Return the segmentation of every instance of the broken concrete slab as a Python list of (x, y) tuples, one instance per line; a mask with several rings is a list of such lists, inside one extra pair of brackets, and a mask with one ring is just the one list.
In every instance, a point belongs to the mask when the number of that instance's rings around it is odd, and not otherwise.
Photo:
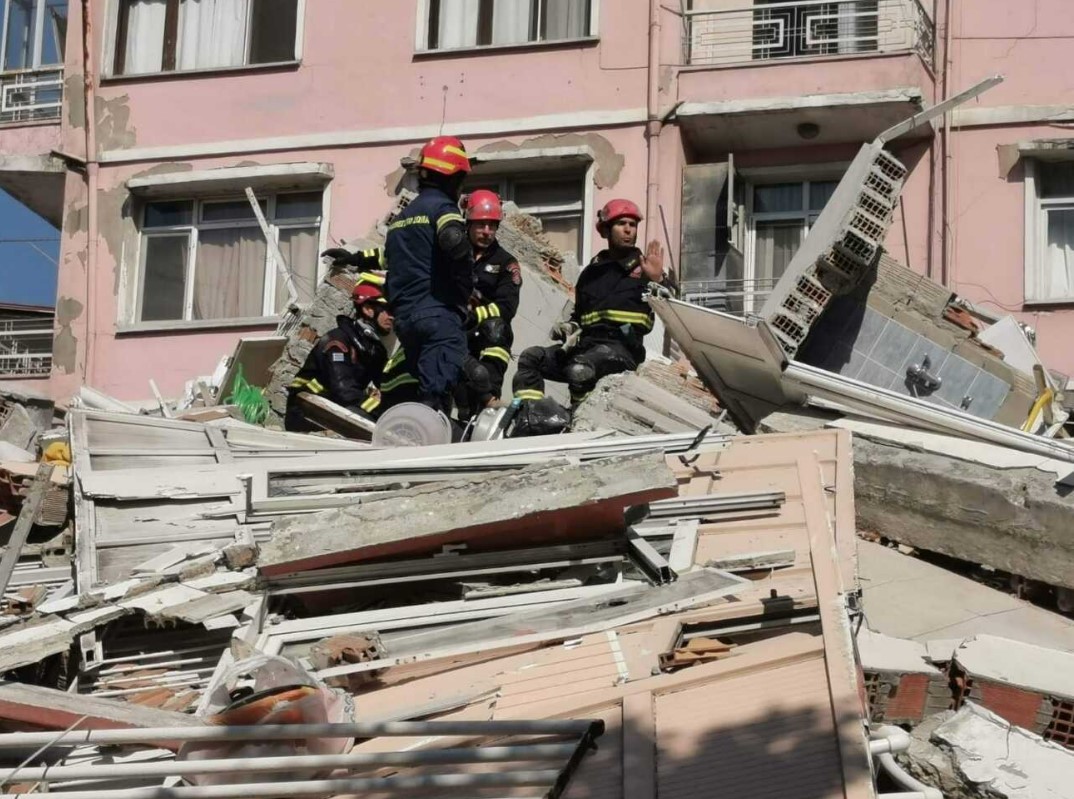
[(7, 416), (0, 425), (0, 442), (5, 442), (23, 450), (31, 449), (39, 431), (32, 417), (22, 405), (11, 404)]
[(987, 790), (989, 795), (1013, 799), (1074, 799), (1074, 753), (1019, 727), (1012, 725), (993, 713), (970, 703), (964, 706), (959, 712), (936, 728), (931, 737), (933, 741), (950, 750), (957, 767), (967, 780)]
[(70, 614), (67, 618), (48, 616), (38, 618), (27, 624), (0, 633), (0, 673), (41, 661), (52, 655), (67, 651), (78, 635), (121, 617), (128, 612), (125, 608), (109, 606)]
[(207, 594), (187, 602), (165, 608), (158, 612), (160, 617), (178, 619), (192, 623), (202, 623), (219, 616), (227, 615), (244, 608), (253, 602), (255, 598), (253, 594), (240, 590), (236, 590), (217, 594)]
[(41, 728), (63, 730), (77, 723), (80, 730), (141, 728), (190, 727), (203, 726), (203, 721), (191, 715), (143, 707), (136, 704), (12, 682), (0, 683), (0, 719)]
[(1074, 654), (1062, 652), (987, 635), (980, 635), (962, 642), (954, 652), (952, 657), (961, 669), (976, 679), (1013, 686), (1033, 692), (1070, 700), (1074, 698)]
[(640, 374), (629, 372), (603, 378), (573, 413), (571, 429), (576, 432), (596, 430), (611, 430), (630, 435), (694, 431), (717, 425), (717, 418), (699, 409), (670, 391), (649, 381)]
[[(888, 441), (872, 440), (867, 433), (855, 435), (853, 444), (856, 506), (858, 528), (913, 547), (977, 563), (1054, 586), (1074, 588), (1074, 539), (1067, 532), (1074, 527), (1074, 496), (1056, 488), (1054, 472), (1031, 468), (997, 468), (958, 457), (957, 449), (947, 455), (915, 449)], [(770, 432), (796, 432), (823, 427), (836, 417), (830, 413), (778, 413), (766, 415), (761, 428)]]
[(912, 639), (923, 643), (956, 638), (946, 649), (947, 660), (958, 641), (980, 634), (988, 634), (1061, 651), (1074, 652), (1074, 620), (1043, 609), (1003, 592), (880, 544), (859, 540), (858, 550), (863, 607), (870, 624), (875, 630), (897, 638)]
[(403, 554), (432, 553), (446, 544), (464, 542), (479, 548), (485, 539), (512, 546), (540, 545), (563, 539), (596, 539), (624, 528), (624, 508), (676, 495), (677, 485), (661, 454), (641, 455), (601, 459), (578, 465), (559, 465), (461, 482), (432, 484), (371, 501), (312, 514), (287, 517), (276, 523), (269, 541), (262, 548), (258, 564), (261, 574), (274, 575)]

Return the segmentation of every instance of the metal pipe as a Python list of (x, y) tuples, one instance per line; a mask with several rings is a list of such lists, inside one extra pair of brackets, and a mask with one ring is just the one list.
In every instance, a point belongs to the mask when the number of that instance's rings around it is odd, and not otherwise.
[[(260, 797), (327, 795), (373, 792), (431, 790), (509, 786), (551, 786), (561, 774), (556, 770), (532, 771), (507, 771), (502, 772), (473, 774), (454, 774), (376, 778), (336, 779), (239, 784), (233, 785), (177, 787), (153, 786), (122, 790), (62, 791), (63, 799), (253, 799)], [(1, 799), (16, 799), (17, 795), (4, 795)]]
[(17, 777), (19, 781), (57, 782), (67, 780), (138, 778), (156, 778), (227, 773), (240, 770), (257, 774), (312, 769), (341, 769), (354, 770), (369, 767), (443, 765), (540, 761), (564, 761), (573, 755), (577, 747), (575, 743), (519, 746), (458, 748), (453, 749), (371, 753), (353, 753), (337, 755), (311, 755), (268, 757), (251, 757), (139, 763), (116, 763), (43, 766), (0, 770), (0, 785)]
[(648, 239), (657, 239), (648, 226), (654, 224), (657, 214), (658, 202), (660, 154), (659, 147), (662, 124), (659, 114), (659, 85), (661, 25), (660, 18), (660, 0), (649, 0), (647, 115), (646, 137), (648, 146), (647, 158), (646, 219), (651, 220), (647, 224), (646, 234)]
[(982, 441), (1074, 464), (1074, 449), (1057, 441), (1028, 434), (1007, 426), (957, 410), (915, 399), (797, 362), (791, 362), (784, 372), (785, 381), (794, 384), (804, 394), (822, 398), (853, 409), (861, 410), (914, 427), (928, 429), (959, 437)]
[[(950, 286), (950, 229), (949, 225), (950, 203), (950, 156), (951, 112), (944, 114), (941, 138), (941, 285)], [(943, 100), (946, 101), (950, 95), (950, 70), (952, 62), (950, 51), (952, 39), (952, 0), (945, 0), (943, 69), (942, 76), (942, 86)]]
[(86, 334), (84, 341), (85, 350), (83, 383), (93, 384), (94, 380), (94, 365), (93, 350), (96, 339), (97, 303), (94, 294), (97, 284), (98, 200), (99, 166), (97, 154), (96, 132), (95, 83), (93, 48), (92, 0), (82, 0), (83, 86), (85, 113), (85, 128), (87, 208), (86, 294), (85, 298)]
[(880, 765), (895, 782), (925, 799), (944, 799), (943, 793), (939, 790), (920, 782), (903, 770), (897, 763), (893, 754), (889, 753), (880, 753), (875, 756)]
[[(243, 726), (203, 726), (107, 730), (77, 730), (62, 736), (54, 745), (70, 746), (84, 744), (135, 744), (156, 741), (184, 742), (201, 741), (277, 740), (292, 740), (314, 738), (360, 738), (431, 735), (446, 736), (561, 735), (579, 736), (593, 730), (599, 735), (603, 730), (603, 722), (590, 720), (528, 720), (524, 721), (452, 721)], [(32, 746), (54, 741), (55, 732), (27, 732), (0, 735), (0, 749)]]

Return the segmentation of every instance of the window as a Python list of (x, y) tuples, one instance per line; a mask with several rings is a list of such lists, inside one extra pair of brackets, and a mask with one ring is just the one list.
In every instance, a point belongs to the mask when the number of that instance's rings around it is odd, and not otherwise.
[(516, 177), (495, 179), (480, 175), (475, 177), (465, 186), (465, 191), (470, 192), (482, 188), (494, 191), (505, 201), (513, 201), (521, 212), (534, 216), (541, 220), (544, 233), (553, 246), (562, 252), (572, 254), (581, 262), (584, 218), (584, 172), (576, 175)]
[(835, 190), (838, 181), (800, 181), (784, 183), (752, 185), (752, 274), (747, 275), (755, 290), (753, 310), (759, 310), (764, 298), (780, 278), (814, 222)]
[(814, 0), (791, 3), (786, 0), (755, 0), (753, 27), (753, 59), (767, 59), (867, 52), (877, 50), (879, 38), (878, 0), (836, 0), (829, 2)]
[[(137, 318), (140, 322), (244, 319), (282, 314), (289, 300), (285, 284), (270, 256), (266, 241), (252, 209), (245, 197), (230, 199), (153, 201), (145, 205), (142, 229), (140, 285)], [(322, 203), (321, 192), (272, 195), (258, 200), (295, 283), (300, 303), (311, 300), (316, 289)]]
[(1074, 301), (1074, 162), (1041, 162), (1027, 161), (1027, 192), (1031, 206), (1026, 238), (1028, 247), (1026, 291), (1026, 301), (1046, 302), (1053, 301)]
[(291, 61), (296, 59), (299, 0), (117, 0), (117, 12), (113, 75), (126, 75), (230, 67)]
[(0, 60), (4, 71), (35, 69), (45, 66), (54, 66), (63, 64), (67, 24), (67, 10), (68, 0), (3, 0), (3, 36), (0, 42)]
[(428, 0), (428, 24), (426, 34), (426, 46), (430, 50), (480, 46), (520, 44), (579, 38), (591, 35), (591, 16), (593, 0)]

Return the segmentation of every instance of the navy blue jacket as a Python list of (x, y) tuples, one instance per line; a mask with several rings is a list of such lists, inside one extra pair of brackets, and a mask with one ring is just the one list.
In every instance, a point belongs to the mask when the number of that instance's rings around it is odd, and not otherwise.
[(472, 258), (469, 264), (453, 264), (438, 245), (438, 234), (445, 225), (453, 223), (466, 225), (456, 202), (438, 188), (427, 185), (406, 207), (397, 219), (389, 225), (385, 247), (388, 270), (385, 289), (393, 313), (404, 321), (446, 309), (465, 316), (473, 285)]

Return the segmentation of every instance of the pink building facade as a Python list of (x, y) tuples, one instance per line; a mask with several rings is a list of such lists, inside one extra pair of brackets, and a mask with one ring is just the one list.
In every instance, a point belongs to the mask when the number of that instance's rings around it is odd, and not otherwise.
[[(757, 309), (859, 145), (919, 109), (997, 72), (1008, 80), (938, 124), (894, 142), (891, 150), (912, 169), (887, 246), (893, 255), (992, 313), (1013, 314), (1036, 328), (1041, 355), (1054, 368), (1074, 374), (1074, 352), (1065, 344), (1074, 328), (1074, 173), (1062, 121), (1074, 118), (1074, 89), (1064, 77), (1064, 37), (1074, 33), (1074, 11), (1062, 0), (804, 0), (774, 3), (746, 0), (692, 0), (679, 9), (652, 0), (120, 0), (5, 0), (5, 42), (24, 11), (31, 56), (20, 69), (0, 74), (0, 185), (58, 224), (62, 233), (52, 372), (39, 387), (62, 399), (86, 383), (124, 400), (147, 397), (149, 377), (168, 395), (192, 377), (209, 373), (240, 337), (271, 333), (286, 297), (244, 190), (251, 187), (306, 299), (317, 283), (319, 249), (364, 235), (389, 208), (404, 171), (399, 162), (440, 131), (461, 136), (475, 159), (474, 185), (493, 187), (542, 220), (552, 239), (584, 262), (601, 246), (592, 225), (596, 208), (616, 195), (635, 198), (646, 212), (644, 235), (664, 241), (689, 297), (735, 310)], [(732, 239), (742, 260), (729, 269), (713, 248)]]

